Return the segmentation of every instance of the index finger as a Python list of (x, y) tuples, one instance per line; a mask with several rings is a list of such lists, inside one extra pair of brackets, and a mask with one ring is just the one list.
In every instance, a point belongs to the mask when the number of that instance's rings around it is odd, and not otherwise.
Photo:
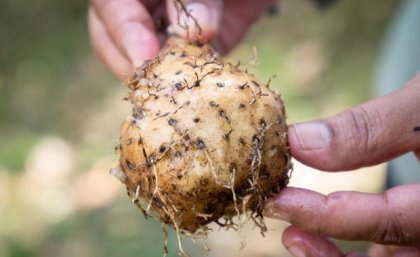
[(159, 43), (153, 23), (152, 19), (145, 7), (138, 0), (92, 0), (91, 2), (101, 20), (102, 20), (110, 37), (115, 44), (127, 58), (131, 61), (134, 66), (140, 66), (145, 60), (153, 58), (157, 53), (159, 49)]
[(420, 245), (420, 184), (413, 184), (397, 187), (389, 190), (382, 194), (374, 194), (354, 192), (336, 192), (326, 196), (309, 190), (294, 188), (287, 188), (283, 190), (267, 204), (265, 214), (269, 217), (285, 220), (298, 227), (316, 234), (346, 240), (366, 240), (384, 244), (415, 245)]

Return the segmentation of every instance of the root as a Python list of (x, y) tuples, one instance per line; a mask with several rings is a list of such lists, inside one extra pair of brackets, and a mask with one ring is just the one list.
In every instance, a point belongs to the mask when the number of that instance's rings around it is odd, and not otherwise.
[[(238, 206), (236, 193), (234, 188), (235, 184), (236, 169), (233, 169), (231, 176), (231, 190), (234, 203), (234, 207), (236, 212), (238, 216), (239, 218), (241, 214), (241, 212), (239, 210)], [(239, 220), (240, 230), (241, 228), (241, 219), (239, 219)]]
[(164, 211), (170, 218), (175, 228), (177, 237), (179, 252), (179, 254), (183, 256), (184, 257), (189, 257), (185, 252), (182, 246), (181, 236), (180, 234), (180, 230), (178, 225), (176, 221), (175, 220), (173, 213), (168, 210), (167, 210), (165, 206), (162, 207), (162, 208)]
[(225, 228), (225, 230), (233, 229), (234, 231), (238, 231), (237, 225), (238, 227), (238, 225), (233, 222), (232, 217), (224, 217), (224, 221), (226, 222), (222, 223), (218, 220), (215, 221), (216, 224), (219, 225), (220, 229), (223, 228)]
[(271, 82), (271, 81), (277, 77), (276, 73), (275, 75), (273, 75), (268, 79), (267, 84), (266, 84), (269, 89)]
[(256, 101), (257, 97), (255, 93), (252, 89), (253, 88), (249, 87), (248, 88), (251, 92), (253, 96), (252, 100), (249, 102), (249, 106), (253, 105)]
[(134, 196), (131, 200), (133, 204), (135, 204), (142, 212), (146, 220), (149, 216), (146, 210), (146, 209), (143, 208), (139, 202), (139, 199), (141, 188), (140, 184), (139, 184), (136, 189)]
[(218, 176), (214, 168), (213, 163), (210, 157), (207, 149), (204, 150), (207, 159), (210, 165), (212, 174), (217, 184), (225, 188), (231, 189), (231, 185), (229, 184), (225, 184)]
[(135, 199), (138, 199), (141, 188), (141, 187), (139, 184), (136, 189), (135, 195)]
[(250, 189), (259, 194), (260, 190), (260, 189), (258, 181), (258, 174), (260, 169), (261, 163), (261, 152), (263, 144), (262, 139), (263, 141), (262, 137), (258, 137), (253, 140), (253, 157), (251, 165), (251, 170), (252, 180), (248, 180), (250, 184), (251, 188)]
[[(192, 19), (194, 23), (196, 30), (195, 35), (198, 40), (197, 40), (200, 44), (202, 41), (201, 36), (202, 32), (202, 28), (201, 27), (198, 23), (195, 17), (191, 15), (191, 13), (186, 7), (182, 1), (183, 0), (174, 0), (174, 4), (177, 10), (177, 24), (186, 31), (187, 35), (187, 38), (190, 38), (189, 32), (188, 19)], [(182, 25), (181, 17), (181, 13), (184, 13), (187, 18)]]
[[(168, 205), (165, 199), (159, 192), (158, 186), (156, 186), (157, 190), (154, 194), (158, 194), (163, 203), (164, 203), (161, 208), (164, 212), (170, 219), (175, 229), (177, 237), (179, 251), (179, 255), (181, 255), (184, 257), (189, 257), (185, 252), (182, 246), (181, 235), (181, 231), (179, 227), (177, 222), (176, 222), (174, 213), (172, 209), (177, 210), (175, 211), (180, 212), (172, 205)], [(162, 233), (163, 231), (164, 237), (164, 257), (168, 254), (168, 234), (165, 223), (161, 223)], [(150, 202), (149, 201), (148, 211), (151, 207), (152, 202)], [(136, 205), (140, 208), (143, 208), (139, 205)], [(166, 207), (168, 206), (172, 207), (169, 209)], [(159, 221), (158, 217), (155, 219)], [(157, 175), (157, 172), (155, 172), (155, 175)], [(152, 197), (151, 200), (152, 201), (154, 197)], [(153, 170), (156, 171), (156, 169)]]
[(261, 164), (261, 154), (264, 143), (264, 139), (266, 132), (274, 126), (282, 122), (279, 120), (273, 122), (266, 127), (265, 123), (260, 126), (259, 131), (259, 135), (253, 139), (253, 157), (251, 165), (251, 172), (252, 178), (247, 180), (249, 181), (251, 187), (248, 190), (252, 190), (254, 195), (258, 196), (258, 202), (253, 212), (250, 216), (256, 226), (260, 228), (260, 231), (263, 237), (267, 229), (266, 225), (264, 221), (263, 216), (261, 213), (266, 197), (261, 190), (259, 183), (259, 176)]
[[(137, 206), (142, 209), (145, 215), (149, 215), (150, 211), (152, 208), (154, 199), (156, 199), (156, 195), (160, 201), (161, 200), (163, 204), (159, 206), (170, 219), (176, 231), (180, 255), (184, 257), (189, 257), (183, 249), (180, 235), (181, 231), (175, 219), (174, 212), (179, 214), (179, 211), (174, 205), (170, 198), (166, 199), (160, 192), (159, 187), (159, 183), (157, 169), (154, 163), (152, 167), (155, 180), (155, 188), (151, 198), (145, 211), (136, 201)], [(168, 255), (168, 234), (164, 223), (162, 223), (162, 230), (164, 234), (164, 256)], [(138, 191), (140, 190), (140, 186), (138, 186), (136, 191), (136, 195), (138, 195)], [(168, 200), (170, 203), (172, 204), (168, 204)]]
[(250, 215), (251, 218), (256, 226), (260, 228), (260, 232), (263, 237), (265, 237), (265, 232), (267, 231), (267, 227), (265, 223), (264, 219), (262, 215), (257, 214), (257, 217), (254, 217), (254, 215)]
[(190, 104), (190, 101), (187, 101), (185, 102), (172, 112), (167, 112), (163, 114), (157, 114), (157, 116), (152, 120), (157, 120), (157, 119), (165, 117), (169, 115), (173, 115), (175, 114), (181, 109)]
[(205, 240), (207, 237), (209, 228), (208, 230), (207, 226), (205, 226), (201, 228), (202, 230), (198, 233), (198, 237), (202, 244), (204, 251), (206, 254), (207, 256), (210, 251), (210, 249), (206, 243)]
[[(177, 213), (181, 212), (175, 207), (175, 206), (173, 202), (170, 198), (167, 198), (168, 202), (172, 203), (171, 204), (172, 209)], [(167, 203), (164, 201), (166, 200), (161, 197), (164, 202)]]
[(200, 241), (201, 241), (206, 255), (208, 255), (210, 251), (210, 249), (206, 243), (204, 238), (200, 239)]
[(206, 220), (207, 220), (213, 216), (213, 214), (208, 214), (195, 212), (195, 213), (197, 217), (201, 217), (205, 219)]
[[(179, 213), (179, 211), (174, 205), (171, 199), (169, 197), (166, 201), (166, 199), (160, 192), (159, 187), (159, 183), (157, 171), (156, 166), (157, 165), (153, 164), (153, 171), (155, 179), (155, 188), (151, 198), (148, 205), (146, 209), (146, 213), (149, 214), (150, 210), (152, 207), (152, 206), (154, 199), (159, 199), (161, 202), (162, 200), (163, 205), (161, 208), (164, 206), (170, 206), (173, 211), (177, 213)], [(171, 205), (168, 204), (167, 200), (170, 201)], [(157, 194), (157, 198), (156, 197)]]
[(141, 205), (138, 201), (135, 201), (134, 203), (142, 212), (145, 218), (146, 219), (150, 218), (149, 217), (149, 214), (147, 212)]
[(157, 165), (153, 164), (153, 171), (155, 179), (155, 188), (151, 198), (150, 199), (149, 203), (146, 209), (146, 212), (148, 215), (152, 206), (153, 200), (155, 197), (159, 192), (159, 187), (158, 176), (156, 166)]
[(197, 241), (195, 240), (200, 240), (201, 243), (206, 254), (207, 255), (210, 251), (209, 247), (208, 246), (205, 241), (205, 240), (207, 237), (209, 229), (207, 226), (203, 226), (199, 227), (199, 230), (194, 233), (192, 233), (188, 231), (183, 231), (184, 234), (186, 234), (186, 236), (190, 237), (191, 241), (195, 244), (197, 244)]
[(235, 184), (236, 170), (237, 169), (233, 168), (231, 176), (231, 187), (232, 195), (234, 203), (234, 207), (238, 217), (238, 232), (241, 239), (241, 243), (240, 250), (241, 251), (245, 248), (246, 244), (246, 239), (244, 234), (243, 233), (242, 229), (244, 224), (242, 218), (242, 213), (246, 213), (245, 211), (245, 207), (243, 206), (244, 211), (241, 213), (238, 207), (237, 194), (236, 196), (235, 188)]
[(165, 223), (162, 223), (161, 225), (162, 231), (164, 235), (164, 255), (162, 256), (166, 257), (169, 252), (168, 249), (168, 234)]
[(261, 154), (262, 148), (264, 144), (264, 139), (266, 132), (274, 126), (281, 123), (280, 119), (271, 123), (267, 126), (265, 124), (260, 127), (259, 130), (260, 130), (259, 135), (254, 138), (253, 141), (253, 154), (252, 152), (253, 157), (251, 165), (251, 168), (252, 180), (248, 180), (250, 184), (251, 188), (249, 189), (253, 190), (257, 190), (257, 194), (261, 192), (258, 181), (261, 163)]
[(255, 67), (257, 63), (258, 53), (256, 46), (253, 46), (252, 51), (252, 53), (249, 59), (250, 62), (249, 62), (252, 66), (252, 68), (256, 68)]
[(208, 162), (211, 168), (211, 171), (213, 175), (217, 182), (218, 181), (219, 181), (218, 175), (216, 174), (212, 161), (210, 157), (207, 149), (205, 149), (205, 154)]

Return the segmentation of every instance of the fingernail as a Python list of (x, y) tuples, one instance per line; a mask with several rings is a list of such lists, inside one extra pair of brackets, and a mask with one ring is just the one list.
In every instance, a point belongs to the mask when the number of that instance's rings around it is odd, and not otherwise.
[(288, 251), (295, 257), (306, 257), (306, 255), (304, 251), (299, 247), (296, 245), (294, 245), (290, 247), (289, 246)]
[(275, 200), (271, 199), (265, 204), (264, 211), (264, 216), (268, 217), (285, 221), (289, 222), (290, 220), (290, 216), (285, 212), (284, 212), (278, 208), (276, 203)]
[[(206, 31), (210, 29), (212, 30), (216, 29), (218, 19), (216, 18), (218, 17), (213, 17), (213, 11), (214, 7), (201, 2), (192, 2), (187, 4), (186, 8), (195, 19), (202, 29), (206, 30)], [(191, 17), (187, 17), (186, 13), (182, 13), (181, 16), (181, 21), (182, 23), (187, 22), (188, 26), (190, 26), (190, 29), (195, 29), (195, 23), (192, 19)]]
[(322, 149), (328, 146), (332, 139), (331, 131), (329, 127), (325, 123), (321, 122), (313, 122), (311, 123), (304, 123), (293, 125), (292, 128), (294, 130), (296, 138), (302, 150), (315, 150)]

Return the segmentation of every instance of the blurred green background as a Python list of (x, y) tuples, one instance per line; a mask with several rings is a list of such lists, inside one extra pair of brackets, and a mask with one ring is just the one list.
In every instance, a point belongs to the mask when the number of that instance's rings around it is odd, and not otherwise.
[[(122, 99), (126, 93), (125, 87), (93, 56), (89, 43), (86, 22), (86, 2), (81, 0), (63, 1), (48, 1), (0, 0), (0, 257), (89, 256), (162, 256), (163, 237), (158, 223), (146, 220), (128, 201), (122, 185), (108, 174), (108, 169), (117, 164), (113, 149), (117, 141), (120, 124), (131, 109)], [(231, 54), (229, 58), (247, 60), (255, 45), (258, 50), (258, 62), (254, 73), (264, 81), (277, 74), (271, 85), (280, 91), (286, 103), (289, 123), (329, 116), (369, 99), (371, 74), (382, 38), (398, 1), (392, 0), (343, 0), (328, 10), (318, 10), (310, 1), (282, 0), (278, 16), (263, 17), (240, 46)], [(241, 254), (236, 239), (229, 240), (237, 235), (222, 232), (209, 240), (210, 247), (215, 249), (210, 256), (287, 256), (280, 244), (282, 223), (271, 222), (278, 229), (257, 244), (251, 241), (259, 237), (258, 231), (253, 231), (247, 247)], [(193, 256), (203, 256), (200, 246), (195, 246), (185, 240), (188, 251)], [(171, 234), (171, 256), (177, 256), (175, 237)], [(365, 245), (341, 243), (342, 248), (361, 247)]]

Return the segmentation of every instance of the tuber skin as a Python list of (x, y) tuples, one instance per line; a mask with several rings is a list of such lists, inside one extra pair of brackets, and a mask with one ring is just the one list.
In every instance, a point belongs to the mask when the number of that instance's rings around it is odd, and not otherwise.
[(267, 199), (287, 185), (291, 164), (287, 138), (287, 129), (284, 106), (278, 94), (246, 72), (228, 62), (224, 62), (209, 45), (189, 42), (179, 37), (171, 36), (156, 58), (152, 59), (136, 70), (134, 74), (126, 83), (129, 89), (128, 99), (133, 107), (132, 113), (123, 123), (117, 152), (120, 156), (119, 166), (111, 171), (126, 185), (128, 195), (146, 216), (153, 216), (163, 223), (172, 226), (179, 232), (191, 235), (207, 233), (209, 223), (215, 222), (221, 226), (238, 228), (232, 218), (238, 215), (248, 214), (264, 233), (266, 228), (263, 221), (262, 210)]

